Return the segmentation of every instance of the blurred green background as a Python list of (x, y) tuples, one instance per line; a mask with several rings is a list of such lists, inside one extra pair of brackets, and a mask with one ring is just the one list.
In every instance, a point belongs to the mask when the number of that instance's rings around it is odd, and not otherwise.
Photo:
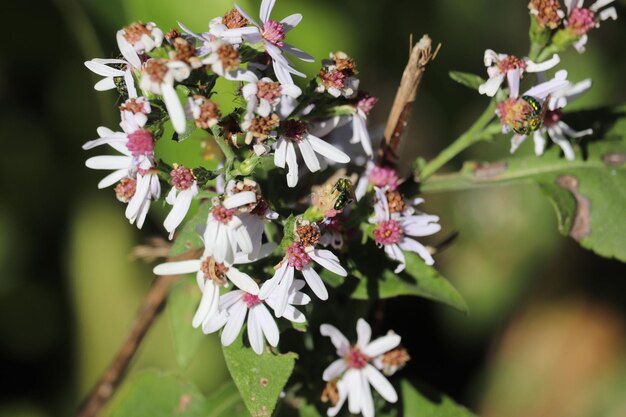
[[(128, 225), (111, 190), (97, 191), (99, 173), (85, 169), (82, 143), (95, 137), (97, 125), (116, 126), (115, 95), (93, 91), (96, 78), (81, 64), (86, 58), (115, 56), (115, 30), (133, 20), (153, 21), (166, 30), (179, 20), (199, 32), (232, 5), (226, 0), (58, 0), (31, 3), (12, 1), (4, 4), (5, 51), (0, 62), (0, 133), (2, 144), (0, 219), (0, 417), (46, 417), (70, 415), (113, 356), (129, 328), (141, 300), (151, 282), (150, 266), (130, 259), (131, 248), (154, 236), (165, 236), (156, 209), (141, 232)], [(432, 384), (484, 416), (626, 416), (626, 268), (619, 262), (598, 257), (558, 234), (553, 210), (537, 189), (530, 187), (506, 187), (496, 189), (429, 196), (424, 210), (441, 216), (444, 228), (434, 242), (457, 230), (461, 232), (455, 244), (437, 257), (438, 266), (466, 297), (472, 313), (467, 317), (421, 299), (405, 298), (388, 301), (385, 325), (401, 334), (413, 358), (405, 372)], [(277, 17), (300, 11), (306, 18), (288, 40), (320, 59), (335, 50), (344, 50), (358, 59), (362, 87), (381, 98), (372, 115), (372, 127), (383, 126), (408, 54), (409, 34), (427, 33), (444, 47), (424, 78), (406, 141), (404, 165), (418, 154), (429, 159), (466, 129), (486, 104), (486, 99), (447, 79), (449, 69), (485, 74), (481, 59), (485, 48), (522, 55), (528, 50), (526, 0), (395, 0), (280, 0), (274, 12)], [(626, 0), (616, 2), (621, 19), (591, 33), (587, 54), (567, 53), (561, 57), (574, 82), (592, 76), (595, 87), (574, 106), (580, 108), (625, 102), (626, 42)], [(130, 372), (148, 368), (177, 369), (166, 319), (161, 318), (149, 333)], [(208, 393), (227, 377), (217, 337), (208, 337), (185, 374)], [(503, 137), (470, 150), (462, 156), (493, 160), (508, 153), (508, 141)], [(161, 143), (162, 151), (181, 161), (202, 160), (198, 139), (176, 147)], [(238, 4), (253, 12), (259, 1), (243, 0)], [(312, 75), (318, 64), (305, 64), (300, 67)], [(529, 143), (520, 151), (531, 152)]]

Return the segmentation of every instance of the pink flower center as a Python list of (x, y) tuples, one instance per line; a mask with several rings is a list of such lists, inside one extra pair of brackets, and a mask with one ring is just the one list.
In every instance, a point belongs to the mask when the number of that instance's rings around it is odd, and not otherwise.
[(509, 98), (497, 104), (496, 114), (500, 117), (502, 125), (510, 125), (514, 130), (518, 130), (527, 124), (534, 112), (534, 110), (530, 104), (525, 100), (521, 98)]
[(243, 300), (246, 304), (248, 308), (251, 308), (258, 304), (262, 302), (259, 298), (258, 296), (248, 293), (247, 293), (243, 296)]
[(396, 190), (399, 183), (399, 179), (394, 169), (379, 166), (375, 166), (368, 174), (368, 181), (372, 184), (379, 187), (383, 187), (387, 186), (392, 190)]
[(385, 220), (377, 224), (377, 225), (373, 232), (376, 242), (383, 245), (395, 244), (399, 242), (403, 235), (402, 229), (399, 223), (395, 220), (391, 219), (392, 220)]
[(142, 155), (152, 155), (154, 150), (154, 140), (152, 135), (149, 131), (141, 129), (143, 130), (138, 130), (132, 133), (128, 134), (128, 141), (126, 145), (128, 149), (135, 158)]
[(335, 70), (328, 70), (325, 68), (320, 69), (320, 78), (323, 85), (327, 88), (335, 88), (340, 90), (344, 87), (346, 75), (343, 72)]
[(285, 34), (284, 25), (277, 21), (272, 20), (268, 20), (263, 26), (262, 37), (269, 42), (279, 47), (284, 47), (284, 42)]
[(281, 92), (281, 85), (277, 82), (273, 82), (259, 81), (257, 84), (257, 97), (260, 99), (264, 99), (271, 103), (272, 103), (278, 98), (280, 98)]
[(195, 180), (195, 177), (192, 170), (183, 166), (176, 166), (170, 173), (172, 184), (180, 191), (186, 190), (190, 188), (193, 184)]
[(569, 28), (578, 36), (581, 36), (587, 33), (591, 28), (596, 27), (595, 14), (592, 10), (585, 8), (576, 8), (572, 10), (572, 11), (568, 19), (567, 26)]
[(508, 55), (507, 57), (497, 62), (497, 66), (501, 73), (505, 73), (508, 71), (514, 70), (519, 68), (523, 72), (526, 67), (525, 61), (516, 57), (512, 55)]
[(116, 185), (115, 189), (116, 197), (120, 202), (127, 203), (131, 200), (134, 195), (136, 191), (136, 180), (129, 177), (125, 177)]
[(302, 244), (296, 242), (291, 245), (287, 250), (287, 254), (286, 254), (289, 266), (292, 266), (296, 269), (300, 271), (307, 265), (311, 262), (311, 259), (307, 253), (306, 253)]
[(364, 112), (366, 116), (369, 114), (378, 100), (378, 98), (363, 92), (360, 92), (358, 97), (357, 108)]
[(306, 136), (307, 132), (306, 123), (301, 121), (295, 120), (287, 120), (281, 123), (282, 134), (289, 139), (294, 142), (300, 142)]
[(548, 110), (545, 115), (544, 118), (544, 125), (548, 127), (552, 126), (560, 121), (562, 117), (562, 112), (559, 110)]
[(223, 206), (221, 205), (217, 205), (219, 206), (214, 207), (212, 211), (213, 218), (220, 222), (224, 224), (228, 224), (234, 215), (236, 210), (232, 209), (227, 209)]
[(357, 369), (361, 369), (365, 367), (369, 362), (370, 358), (359, 350), (357, 346), (352, 346), (347, 354), (344, 358), (346, 363), (349, 368)]

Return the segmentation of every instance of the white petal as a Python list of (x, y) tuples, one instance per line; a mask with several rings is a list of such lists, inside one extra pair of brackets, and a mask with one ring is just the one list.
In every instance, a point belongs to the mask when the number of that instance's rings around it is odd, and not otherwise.
[(556, 66), (560, 61), (559, 55), (554, 54), (551, 58), (547, 60), (540, 63), (535, 63), (529, 60), (526, 62), (526, 66), (525, 71), (530, 73), (531, 72), (542, 72), (550, 69)]
[(304, 161), (307, 167), (311, 172), (315, 172), (320, 170), (320, 166), (319, 161), (309, 141), (306, 138), (297, 144), (302, 154)]
[(364, 370), (359, 371), (361, 386), (362, 399), (361, 410), (363, 417), (374, 417), (374, 404), (367, 376)]
[(166, 108), (175, 131), (180, 134), (184, 133), (186, 129), (186, 122), (184, 110), (176, 92), (176, 91), (172, 85), (165, 83), (161, 85), (161, 90)]
[(521, 68), (517, 68), (506, 72), (509, 89), (509, 97), (513, 98), (517, 98), (519, 95), (519, 88), (521, 73)]
[(289, 267), (288, 263), (285, 262), (277, 269), (272, 278), (263, 283), (259, 292), (259, 298), (263, 299), (267, 299), (274, 291), (285, 275), (290, 269), (292, 276), (294, 267)]
[[(98, 75), (105, 77), (119, 77), (124, 75), (124, 71), (116, 68), (111, 67), (99, 61), (91, 60), (93, 61), (87, 61), (83, 64), (90, 70)], [(121, 63), (125, 63), (125, 61), (120, 61)]]
[(285, 166), (287, 149), (287, 142), (284, 138), (279, 138), (274, 155), (274, 162), (275, 166), (282, 168), (286, 167)]
[(347, 368), (345, 360), (342, 358), (340, 358), (331, 363), (324, 371), (322, 377), (324, 381), (331, 381), (341, 376), (345, 372)]
[(259, 355), (261, 355), (263, 352), (264, 343), (262, 331), (261, 324), (255, 314), (250, 314), (248, 319), (247, 328), (247, 332), (249, 341), (253, 351)]
[(364, 370), (369, 382), (384, 399), (388, 402), (393, 403), (397, 402), (398, 398), (397, 394), (395, 390), (391, 384), (376, 368), (369, 364), (367, 364)]
[(372, 331), (370, 326), (364, 319), (360, 318), (357, 322), (357, 332), (358, 338), (357, 345), (360, 349), (364, 349), (369, 344), (371, 337)]
[(434, 265), (434, 260), (432, 256), (424, 246), (420, 243), (413, 239), (406, 237), (404, 237), (401, 241), (399, 245), (403, 250), (410, 251), (418, 254), (424, 261), (428, 265)]
[(378, 338), (372, 342), (367, 345), (362, 351), (366, 355), (370, 357), (374, 357), (385, 353), (395, 348), (399, 345), (401, 341), (401, 336), (394, 334), (389, 334)]
[(248, 275), (244, 273), (239, 271), (235, 267), (230, 267), (226, 272), (227, 277), (233, 282), (233, 284), (242, 290), (251, 294), (256, 295), (259, 293), (259, 288), (257, 283)]
[(491, 77), (484, 83), (480, 85), (478, 90), (480, 94), (484, 94), (490, 97), (494, 97), (500, 87), (500, 86), (504, 80), (504, 74), (500, 73), (495, 76)]
[(94, 89), (97, 91), (106, 91), (111, 90), (116, 88), (115, 82), (113, 78), (109, 77), (108, 77), (99, 81), (94, 85)]
[(228, 310), (228, 320), (221, 335), (221, 342), (223, 346), (228, 346), (234, 342), (234, 341), (240, 333), (248, 311), (246, 304), (241, 300)]
[(286, 160), (288, 168), (287, 177), (287, 182), (288, 186), (293, 188), (297, 185), (298, 181), (298, 166), (297, 159), (294, 146), (292, 142), (287, 142), (287, 147)]
[(338, 356), (343, 357), (347, 353), (350, 348), (350, 344), (346, 337), (335, 327), (329, 324), (322, 324), (320, 327), (320, 333), (324, 336), (330, 337), (331, 343), (335, 346)]
[(279, 330), (277, 325), (275, 321), (267, 309), (264, 304), (259, 304), (252, 308), (251, 313), (257, 316), (257, 319), (261, 326), (265, 338), (271, 346), (276, 347), (279, 341)]
[(184, 219), (187, 213), (192, 201), (194, 194), (191, 190), (186, 190), (179, 193), (172, 208), (170, 212), (164, 221), (164, 226), (167, 231), (171, 233), (177, 228)]
[(197, 259), (192, 260), (169, 262), (157, 265), (153, 270), (153, 273), (157, 275), (180, 275), (192, 273), (199, 271), (201, 266), (201, 260)]
[(202, 323), (213, 315), (217, 311), (219, 303), (219, 290), (215, 284), (211, 281), (207, 281), (204, 286), (202, 298), (199, 306), (192, 320), (192, 326), (197, 329)]
[(312, 146), (315, 151), (333, 161), (340, 163), (347, 163), (350, 161), (350, 157), (346, 154), (334, 146), (312, 135), (308, 135), (308, 139)]
[(307, 265), (301, 271), (308, 285), (317, 297), (322, 300), (328, 300), (328, 292), (322, 280), (315, 270), (308, 265)]
[(137, 68), (141, 68), (141, 61), (134, 48), (125, 38), (121, 30), (116, 33), (116, 38), (120, 51), (124, 57), (133, 67)]
[(227, 323), (228, 319), (228, 315), (225, 311), (221, 311), (206, 320), (202, 323), (202, 329), (203, 333), (208, 334), (216, 332), (223, 327)]
[(282, 49), (288, 53), (303, 61), (308, 62), (314, 62), (315, 60), (312, 56), (301, 50), (289, 44), (285, 43)]
[(348, 389), (345, 384), (345, 379), (337, 381), (337, 388), (339, 397), (336, 405), (332, 407), (327, 410), (327, 415), (330, 417), (335, 417), (342, 407), (345, 402), (348, 393)]
[(284, 33), (287, 33), (298, 25), (302, 19), (302, 15), (298, 13), (287, 16), (279, 22), (284, 25)]
[(120, 156), (105, 155), (99, 156), (88, 158), (85, 163), (88, 168), (102, 170), (111, 170), (128, 169), (130, 162), (130, 158), (126, 156)]
[(340, 276), (345, 277), (348, 275), (347, 271), (341, 266), (337, 257), (333, 253), (328, 250), (320, 249), (316, 249), (308, 254), (316, 263), (317, 263), (332, 272)]
[(128, 169), (121, 169), (113, 172), (102, 179), (98, 184), (98, 188), (101, 189), (108, 187), (114, 184), (124, 178), (128, 176)]
[(276, 290), (275, 304), (274, 308), (276, 317), (281, 317), (288, 303), (289, 294), (294, 278), (294, 268), (289, 268), (278, 286)]
[(270, 20), (270, 16), (276, 0), (263, 0), (260, 9), (260, 20), (264, 23)]
[(359, 414), (362, 408), (362, 404), (364, 399), (363, 386), (361, 378), (361, 372), (357, 370), (353, 369), (349, 369), (346, 373), (344, 377), (345, 382), (348, 387), (348, 404), (350, 413), (355, 414)]
[(232, 209), (240, 207), (244, 205), (253, 203), (257, 201), (256, 194), (251, 191), (243, 191), (230, 196), (224, 199), (223, 206), (227, 209)]

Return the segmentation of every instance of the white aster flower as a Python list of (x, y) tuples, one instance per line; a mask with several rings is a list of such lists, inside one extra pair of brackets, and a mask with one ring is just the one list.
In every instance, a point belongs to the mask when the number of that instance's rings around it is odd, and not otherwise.
[(261, 24), (257, 23), (252, 17), (235, 4), (235, 6), (239, 13), (253, 25), (229, 30), (222, 32), (222, 36), (240, 36), (252, 44), (261, 42), (265, 50), (272, 58), (273, 68), (277, 78), (282, 84), (293, 84), (291, 73), (305, 78), (306, 75), (294, 69), (283, 53), (285, 52), (294, 56), (306, 62), (313, 62), (314, 60), (311, 56), (289, 44), (285, 43), (284, 40), (287, 33), (299, 24), (302, 18), (302, 14), (293, 14), (279, 21), (269, 19), (276, 0), (263, 0), (260, 9), (260, 16)]
[[(221, 338), (222, 345), (229, 346), (239, 335), (247, 317), (247, 333), (250, 344), (255, 353), (262, 355), (264, 348), (264, 338), (271, 346), (276, 347), (279, 341), (279, 329), (267, 306), (273, 308), (276, 303), (275, 294), (270, 294), (269, 298), (263, 299), (256, 295), (240, 290), (234, 290), (220, 297), (218, 314), (205, 321), (202, 328), (205, 334), (214, 333), (223, 327)], [(293, 305), (307, 305), (311, 299), (305, 294), (299, 291), (304, 285), (304, 281), (296, 280), (289, 289), (288, 304), (284, 314), (285, 318), (295, 323), (304, 323), (307, 318)]]
[(83, 145), (83, 149), (87, 150), (99, 146), (106, 144), (110, 146), (123, 155), (102, 155), (89, 158), (85, 163), (88, 168), (100, 170), (113, 170), (113, 172), (101, 180), (97, 187), (101, 189), (110, 186), (126, 177), (135, 177), (138, 170), (147, 170), (151, 168), (153, 164), (154, 139), (149, 131), (142, 129), (138, 129), (128, 133), (124, 132), (115, 132), (105, 127), (99, 127), (97, 130), (99, 138), (88, 142)]
[(570, 31), (572, 35), (578, 38), (573, 47), (580, 53), (584, 52), (588, 37), (587, 33), (590, 29), (599, 27), (601, 21), (609, 19), (616, 20), (618, 15), (614, 6), (604, 8), (615, 1), (613, 0), (598, 0), (587, 8), (583, 8), (584, 0), (564, 0), (565, 5), (567, 10), (567, 14), (565, 22), (565, 30)]
[(350, 143), (361, 143), (364, 151), (369, 158), (373, 157), (373, 152), (371, 139), (367, 127), (367, 118), (369, 114), (378, 100), (377, 98), (365, 93), (361, 93), (357, 98), (355, 109), (355, 113), (352, 117), (352, 138), (350, 139)]
[(179, 22), (178, 23), (182, 30), (195, 38), (201, 43), (198, 49), (198, 56), (204, 56), (210, 52), (210, 43), (216, 40), (221, 40), (229, 43), (235, 45), (241, 44), (243, 40), (241, 36), (236, 34), (233, 35), (228, 33), (228, 29), (236, 29), (247, 26), (249, 22), (241, 15), (237, 9), (232, 9), (223, 16), (217, 17), (210, 20), (209, 25), (209, 31), (198, 34)]
[(141, 60), (140, 55), (150, 51), (160, 46), (164, 36), (162, 31), (152, 22), (145, 24), (141, 22), (136, 22), (118, 31), (116, 37), (119, 48), (124, 58), (136, 68), (141, 68)]
[[(574, 160), (575, 154), (569, 139), (575, 139), (593, 134), (593, 130), (589, 128), (581, 131), (576, 131), (567, 124), (561, 120), (563, 115), (562, 109), (569, 102), (576, 98), (582, 93), (591, 87), (591, 80), (588, 79), (576, 84), (567, 86), (560, 90), (553, 93), (548, 104), (549, 108), (545, 113), (541, 127), (533, 132), (533, 137), (535, 148), (535, 153), (538, 157), (544, 153), (546, 141), (545, 134), (558, 146), (559, 146), (568, 160)], [(527, 135), (516, 133), (511, 140), (511, 153), (514, 153), (517, 149), (526, 139)]]
[(318, 85), (315, 90), (320, 93), (328, 92), (331, 96), (336, 97), (342, 96), (349, 99), (356, 96), (360, 82), (355, 76), (357, 72), (353, 59), (343, 52), (339, 51), (330, 54), (330, 59), (322, 61), (322, 67), (320, 71)]
[(141, 96), (141, 97), (130, 98), (120, 107), (121, 117), (121, 121), (120, 125), (125, 132), (132, 132), (144, 127), (148, 120), (148, 116), (151, 111), (151, 107), (149, 101), (146, 97)]
[(274, 82), (271, 78), (265, 77), (260, 79), (251, 71), (239, 71), (234, 76), (226, 77), (235, 81), (242, 81), (248, 83), (242, 87), (242, 94), (248, 104), (247, 109), (247, 114), (255, 113), (263, 117), (267, 117), (273, 112), (283, 115), (285, 112), (280, 110), (279, 106), (286, 101), (291, 101), (287, 104), (290, 111), (294, 110), (293, 100), (300, 96), (302, 92), (300, 88), (293, 84), (282, 84), (279, 82)]
[(542, 72), (550, 69), (556, 66), (560, 61), (559, 55), (554, 54), (552, 58), (541, 63), (535, 63), (527, 58), (520, 59), (512, 55), (499, 54), (492, 50), (486, 49), (484, 56), (484, 61), (489, 77), (487, 81), (479, 86), (479, 93), (494, 97), (506, 77), (508, 83), (510, 92), (509, 96), (513, 98), (517, 98), (519, 94), (519, 88), (520, 80), (523, 76), (525, 72), (531, 73)]
[(347, 399), (350, 413), (355, 414), (361, 413), (365, 417), (374, 417), (375, 413), (373, 400), (370, 385), (387, 401), (391, 403), (397, 402), (398, 396), (394, 388), (380, 371), (369, 363), (375, 358), (397, 347), (401, 341), (401, 336), (391, 333), (371, 341), (371, 328), (365, 320), (359, 319), (357, 323), (357, 331), (358, 339), (356, 345), (351, 346), (347, 338), (336, 328), (329, 324), (321, 324), (320, 329), (321, 335), (330, 337), (339, 358), (328, 366), (323, 373), (322, 379), (327, 382), (336, 381), (338, 393), (338, 402), (326, 412), (329, 417), (334, 417), (340, 410)]
[(307, 123), (299, 120), (286, 120), (281, 123), (281, 128), (274, 156), (274, 162), (277, 167), (284, 168), (286, 163), (288, 167), (287, 182), (289, 187), (295, 187), (298, 182), (298, 165), (295, 147), (297, 146), (309, 171), (316, 172), (321, 169), (320, 162), (317, 158), (316, 153), (338, 163), (347, 163), (351, 160), (347, 154), (325, 141), (311, 134), (308, 130)]
[(173, 169), (170, 173), (172, 183), (172, 187), (166, 198), (166, 202), (173, 206), (170, 212), (164, 221), (164, 227), (169, 233), (169, 239), (173, 238), (175, 230), (182, 222), (186, 215), (193, 199), (199, 192), (195, 176), (192, 170), (183, 166), (179, 166), (175, 164)]
[(143, 170), (140, 169), (137, 173), (136, 180), (136, 189), (134, 194), (128, 203), (125, 213), (125, 215), (131, 224), (135, 224), (140, 229), (141, 229), (148, 212), (151, 202), (159, 199), (161, 190), (157, 173), (153, 169)]
[(266, 244), (260, 253), (260, 258), (251, 259), (246, 254), (240, 253), (233, 257), (233, 263), (227, 263), (219, 262), (205, 250), (200, 259), (170, 262), (164, 263), (156, 266), (153, 271), (157, 275), (179, 275), (195, 273), (198, 286), (202, 292), (202, 297), (197, 310), (192, 320), (192, 327), (197, 328), (206, 323), (218, 312), (220, 294), (219, 291), (220, 287), (228, 287), (228, 281), (232, 282), (238, 288), (253, 295), (257, 295), (259, 291), (257, 283), (248, 275), (238, 270), (235, 265), (253, 262), (271, 253), (275, 248), (275, 244)]
[(203, 129), (210, 129), (216, 125), (217, 125), (221, 116), (217, 103), (210, 100), (207, 97), (199, 95), (195, 95), (187, 99), (186, 113), (189, 118), (194, 120), (197, 127)]
[(142, 75), (140, 83), (140, 88), (145, 91), (161, 95), (175, 131), (180, 134), (184, 133), (186, 129), (186, 122), (184, 109), (179, 99), (174, 86), (175, 82), (180, 82), (188, 78), (191, 70), (187, 64), (181, 61), (169, 61), (157, 59), (149, 59), (142, 69)]
[(137, 93), (133, 76), (133, 67), (129, 62), (119, 59), (102, 59), (96, 58), (89, 61), (84, 62), (84, 64), (88, 69), (104, 78), (94, 85), (94, 89), (98, 91), (106, 91), (118, 88), (114, 79), (120, 77), (124, 80), (129, 97), (132, 98), (137, 97)]
[(244, 254), (252, 254), (255, 250), (249, 232), (239, 216), (239, 209), (257, 202), (257, 193), (250, 191), (243, 191), (226, 197), (222, 203), (218, 198), (213, 198), (213, 207), (209, 213), (206, 227), (204, 234), (205, 249), (207, 253), (211, 255), (219, 262), (225, 262), (229, 264), (233, 262), (238, 246)]
[(239, 67), (241, 63), (239, 52), (235, 46), (227, 42), (220, 40), (216, 40), (209, 43), (207, 46), (208, 53), (206, 57), (202, 59), (202, 63), (211, 67), (213, 72), (221, 76), (225, 76), (229, 73), (235, 72)]
[(276, 292), (276, 305), (274, 308), (276, 317), (281, 317), (284, 313), (287, 305), (288, 297), (288, 291), (294, 280), (294, 276), (296, 269), (301, 272), (307, 284), (318, 298), (322, 300), (328, 300), (328, 292), (321, 278), (312, 266), (313, 261), (328, 270), (338, 275), (343, 277), (347, 276), (347, 271), (341, 266), (337, 257), (330, 250), (315, 249), (311, 246), (306, 246), (301, 242), (294, 242), (287, 250), (285, 257), (276, 271), (272, 278), (265, 282), (260, 293), (261, 298), (268, 298), (272, 293)]
[[(376, 243), (384, 248), (385, 253), (392, 259), (400, 263), (394, 272), (398, 273), (404, 270), (406, 266), (403, 250), (417, 253), (427, 265), (434, 265), (434, 260), (428, 249), (412, 237), (428, 236), (437, 233), (441, 228), (438, 216), (423, 214), (416, 214), (412, 206), (401, 200), (401, 196), (396, 192), (387, 195), (383, 189), (374, 186), (377, 200), (374, 206), (376, 214), (370, 219), (370, 223), (377, 224), (373, 232)], [(411, 203), (414, 205), (422, 203), (424, 199), (416, 199)], [(388, 195), (394, 197), (393, 206), (389, 204)]]

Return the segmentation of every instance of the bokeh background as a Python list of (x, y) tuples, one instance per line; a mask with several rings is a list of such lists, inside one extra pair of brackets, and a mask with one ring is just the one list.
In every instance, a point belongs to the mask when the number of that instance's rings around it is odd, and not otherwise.
[[(98, 378), (120, 344), (151, 281), (150, 266), (129, 258), (133, 247), (155, 236), (164, 237), (159, 210), (154, 210), (142, 232), (128, 225), (111, 190), (96, 191), (99, 174), (85, 168), (81, 143), (95, 137), (95, 127), (117, 125), (114, 93), (96, 93), (91, 86), (98, 79), (81, 64), (85, 59), (114, 56), (116, 29), (134, 20), (153, 21), (166, 30), (181, 21), (198, 32), (232, 5), (228, 0), (62, 0), (29, 2), (3, 2), (4, 51), (0, 60), (0, 136), (2, 143), (0, 174), (0, 417), (47, 417), (72, 415), (80, 400)], [(458, 240), (437, 257), (438, 267), (456, 285), (471, 306), (469, 317), (422, 299), (404, 298), (387, 301), (384, 326), (402, 334), (413, 358), (405, 373), (429, 383), (484, 416), (626, 416), (626, 268), (622, 263), (598, 257), (558, 234), (553, 210), (536, 187), (517, 186), (430, 196), (424, 209), (441, 216), (444, 229), (436, 240), (459, 230)], [(443, 46), (420, 88), (405, 148), (406, 163), (418, 155), (429, 158), (464, 131), (486, 104), (486, 99), (448, 79), (449, 69), (483, 73), (482, 58), (485, 47), (522, 55), (528, 50), (526, 0), (460, 0), (280, 0), (275, 10), (276, 17), (302, 11), (306, 19), (289, 37), (290, 41), (320, 59), (340, 48), (357, 58), (362, 86), (381, 99), (372, 116), (372, 127), (383, 126), (408, 54), (409, 34), (428, 33)], [(573, 106), (580, 108), (625, 102), (626, 0), (617, 0), (619, 21), (607, 23), (591, 34), (587, 53), (581, 56), (571, 50), (561, 57), (573, 81), (591, 77), (595, 87)], [(227, 377), (216, 336), (206, 338), (190, 368), (180, 371), (209, 393)], [(148, 368), (176, 368), (167, 320), (161, 318), (149, 333), (130, 372)], [(508, 141), (503, 137), (468, 150), (463, 156), (491, 160), (508, 154)], [(159, 145), (167, 155), (202, 161), (198, 138), (174, 149), (166, 143)], [(259, 0), (240, 0), (240, 6), (255, 11)], [(312, 75), (318, 68), (317, 64), (306, 64), (300, 67)], [(531, 152), (529, 143), (520, 151)]]

